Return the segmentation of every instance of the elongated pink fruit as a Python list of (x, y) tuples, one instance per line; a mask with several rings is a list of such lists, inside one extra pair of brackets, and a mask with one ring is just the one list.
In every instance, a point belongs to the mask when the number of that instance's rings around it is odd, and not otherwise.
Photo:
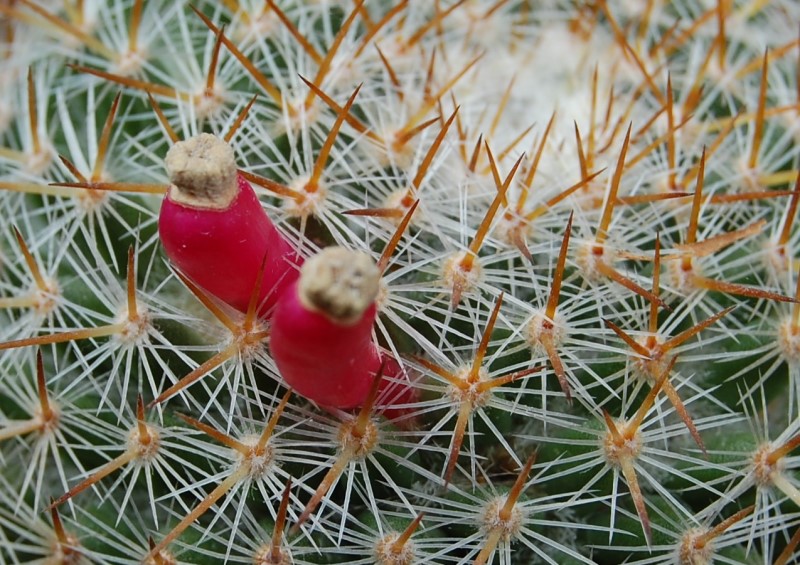
[(379, 292), (380, 271), (368, 255), (338, 247), (329, 247), (305, 262), (300, 277), (285, 293), (276, 307), (272, 320), (270, 338), (270, 351), (282, 376), (295, 391), (324, 407), (345, 409), (359, 406), (365, 401), (375, 377), (384, 361), (383, 379), (380, 389), (387, 404), (401, 404), (413, 401), (414, 391), (408, 384), (397, 386), (396, 380), (406, 380), (402, 368), (394, 359), (382, 353), (372, 338), (372, 328), (377, 312), (375, 301)]
[(258, 274), (263, 264), (264, 274), (259, 291), (259, 313), (262, 318), (270, 312), (283, 292), (297, 279), (302, 258), (274, 226), (263, 209), (251, 186), (237, 171), (233, 150), (227, 143), (213, 135), (204, 133), (174, 145), (167, 154), (165, 162), (171, 183), (167, 195), (162, 204), (159, 220), (159, 234), (167, 255), (174, 266), (205, 291), (239, 311), (245, 312), (255, 289)]

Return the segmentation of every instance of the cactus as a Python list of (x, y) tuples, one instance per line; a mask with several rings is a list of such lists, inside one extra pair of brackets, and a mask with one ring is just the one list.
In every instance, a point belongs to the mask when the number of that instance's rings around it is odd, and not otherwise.
[[(194, 4), (164, 0), (12, 0), (0, 3), (0, 319), (0, 563), (378, 563), (570, 563), (783, 564), (800, 562), (800, 289), (797, 216), (800, 154), (800, 5), (790, 0), (757, 1), (355, 0), (200, 0)], [(249, 182), (289, 253), (288, 273), (327, 247), (347, 248), (381, 278), (356, 314), (377, 312), (356, 377), (342, 370), (348, 359), (330, 358), (332, 386), (360, 386), (358, 405), (322, 406), (313, 386), (325, 348), (292, 329), (281, 341), (302, 366), (303, 395), (288, 386), (270, 349), (271, 308), (288, 298), (257, 262), (200, 282), (170, 261), (159, 238), (158, 216), (170, 183), (164, 159), (171, 146), (205, 132), (232, 148), (241, 184)], [(231, 305), (205, 288), (240, 273), (258, 272), (250, 299)]]

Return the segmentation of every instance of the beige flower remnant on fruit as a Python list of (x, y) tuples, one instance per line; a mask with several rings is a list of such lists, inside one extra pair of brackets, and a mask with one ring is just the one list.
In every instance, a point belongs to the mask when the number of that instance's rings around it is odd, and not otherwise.
[(237, 169), (233, 149), (229, 144), (212, 134), (203, 133), (184, 141), (174, 144), (167, 153), (165, 161), (171, 184), (169, 194), (170, 198), (179, 203), (193, 207), (221, 209), (227, 208), (233, 201), (238, 192), (237, 187)]
[(341, 247), (330, 247), (308, 260), (302, 267), (298, 291), (300, 300), (305, 307), (311, 310), (320, 312), (339, 324), (348, 325), (355, 324), (370, 305), (374, 303), (378, 295), (380, 276), (380, 271), (371, 258), (363, 252), (352, 251)]

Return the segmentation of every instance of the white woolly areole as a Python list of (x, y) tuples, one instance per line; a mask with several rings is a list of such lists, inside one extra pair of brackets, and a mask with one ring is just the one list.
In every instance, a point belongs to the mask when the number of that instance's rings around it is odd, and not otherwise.
[(238, 192), (236, 163), (232, 147), (220, 138), (208, 133), (202, 133), (185, 141), (175, 143), (166, 154), (165, 163), (171, 183), (169, 195), (174, 201), (195, 207), (223, 209), (230, 205)]
[(301, 303), (308, 309), (320, 312), (335, 322), (344, 325), (353, 325), (360, 319), (364, 312), (377, 298), (381, 274), (375, 263), (368, 254), (336, 246), (327, 248), (305, 262), (302, 267), (299, 281), (298, 292)]

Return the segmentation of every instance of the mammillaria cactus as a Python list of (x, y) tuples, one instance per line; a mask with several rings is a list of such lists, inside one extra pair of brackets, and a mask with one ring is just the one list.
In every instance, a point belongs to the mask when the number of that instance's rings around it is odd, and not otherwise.
[[(741, 1), (318, 0), (314, 1), (8, 0), (0, 4), (0, 479), (0, 563), (379, 563), (569, 563), (786, 564), (800, 561), (800, 290), (797, 213), (800, 196), (800, 6), (791, 0)], [(230, 219), (228, 202), (210, 211), (193, 201), (178, 204), (224, 218), (210, 251), (200, 221), (158, 226), (166, 193), (190, 162), (164, 164), (171, 147), (200, 138), (228, 156), (225, 183), (252, 186), (262, 209)], [(325, 270), (303, 269), (310, 302), (293, 286), (299, 270), (325, 256), (337, 257)], [(274, 246), (248, 240), (254, 224)], [(310, 327), (315, 316), (327, 319), (324, 332)]]

